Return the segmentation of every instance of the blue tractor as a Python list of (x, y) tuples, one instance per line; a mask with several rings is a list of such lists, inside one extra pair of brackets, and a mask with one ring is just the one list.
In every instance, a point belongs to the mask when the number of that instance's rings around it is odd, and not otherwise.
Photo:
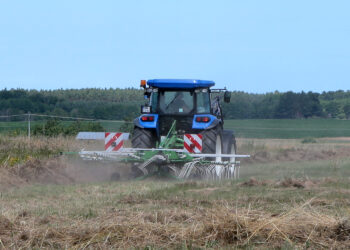
[[(195, 136), (191, 137), (189, 143), (186, 145), (189, 152), (195, 152), (199, 149), (200, 153), (212, 155), (208, 159), (219, 161), (229, 160), (219, 155), (228, 154), (232, 155), (236, 154), (236, 143), (233, 131), (223, 129), (224, 122), (220, 102), (223, 97), (225, 102), (230, 102), (231, 93), (225, 89), (210, 89), (215, 85), (215, 81), (190, 79), (153, 79), (151, 80), (141, 80), (141, 87), (144, 88), (144, 96), (147, 101), (145, 105), (141, 106), (141, 111), (142, 115), (134, 120), (134, 130), (132, 138), (132, 147), (145, 149), (156, 148), (160, 146), (162, 140), (166, 137), (171, 129), (175, 129), (177, 136), (183, 138), (184, 135), (196, 135), (201, 140), (200, 145), (196, 142)], [(179, 148), (183, 144), (178, 144)], [(223, 95), (219, 94), (223, 92)], [(212, 156), (217, 155), (217, 157)]]
[(105, 132), (105, 151), (82, 151), (78, 154), (85, 160), (112, 160), (126, 163), (132, 173), (132, 177), (165, 173), (180, 179), (196, 178), (215, 179), (225, 179), (238, 178), (240, 163), (236, 158), (246, 158), (250, 155), (236, 155), (236, 143), (233, 131), (224, 130), (223, 126), (224, 122), (220, 102), (222, 98), (226, 102), (230, 102), (231, 93), (224, 89), (211, 89), (216, 83), (205, 80), (154, 79), (149, 81), (142, 80), (141, 85), (144, 89), (146, 104), (140, 107), (142, 115), (134, 120), (134, 128), (131, 148), (124, 148), (124, 141), (129, 137), (129, 133), (111, 132)]

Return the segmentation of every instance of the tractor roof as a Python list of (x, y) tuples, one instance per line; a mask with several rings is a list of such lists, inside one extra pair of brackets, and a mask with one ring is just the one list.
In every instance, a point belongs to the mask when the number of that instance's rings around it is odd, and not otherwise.
[(147, 84), (152, 87), (163, 88), (174, 88), (189, 89), (200, 88), (211, 87), (215, 85), (214, 81), (207, 80), (189, 79), (152, 79), (147, 81)]

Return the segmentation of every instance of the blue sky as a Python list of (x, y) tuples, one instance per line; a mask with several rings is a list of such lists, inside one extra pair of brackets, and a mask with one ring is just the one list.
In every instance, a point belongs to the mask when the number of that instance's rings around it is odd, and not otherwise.
[(350, 1), (295, 0), (291, 1), (252, 0), (240, 1), (226, 0), (208, 1), (202, 0), (86, 1), (81, 0), (71, 1), (10, 1), (0, 0), (0, 89), (9, 88), (44, 89), (98, 87), (139, 87), (139, 79), (164, 78), (194, 78), (215, 80), (218, 87), (227, 87), (231, 90), (239, 90), (255, 93), (262, 93), (274, 91), (324, 91), (341, 89), (350, 90)]

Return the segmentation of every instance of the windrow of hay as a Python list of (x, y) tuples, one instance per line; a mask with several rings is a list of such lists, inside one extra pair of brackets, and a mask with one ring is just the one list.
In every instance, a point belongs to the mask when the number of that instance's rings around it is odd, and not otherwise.
[(73, 150), (77, 151), (79, 148), (73, 137), (57, 137), (53, 138), (45, 137), (34, 137), (30, 139), (26, 137), (11, 137), (0, 135), (0, 168), (11, 167), (18, 164), (25, 162), (29, 159), (33, 158), (38, 159), (46, 158), (59, 155), (60, 151), (66, 151)]
[(309, 189), (316, 186), (320, 183), (322, 182), (324, 183), (329, 181), (328, 179), (320, 180), (312, 180), (306, 177), (300, 178), (294, 178), (290, 177), (279, 180), (274, 181), (272, 180), (267, 180), (263, 179), (261, 180), (254, 178), (256, 177), (251, 177), (250, 179), (239, 184), (239, 186), (244, 186), (248, 187), (257, 186), (272, 186), (278, 188), (278, 187), (282, 187), (289, 188), (287, 187), (302, 188)]
[(40, 160), (38, 159), (30, 159), (25, 163), (12, 168), (11, 171), (14, 174), (27, 182), (32, 182), (46, 184), (64, 184), (73, 183), (74, 179), (69, 176), (65, 171), (67, 167), (67, 163), (62, 159), (57, 158), (55, 159)]
[(43, 137), (34, 137), (29, 140), (27, 137), (12, 137), (0, 135), (0, 189), (24, 185), (28, 183), (52, 183), (61, 184), (72, 183), (73, 180), (65, 173), (66, 164), (60, 156), (60, 152), (64, 150), (74, 149), (78, 148), (74, 142), (74, 138), (64, 137), (51, 138)]
[(4, 219), (4, 223), (0, 222), (0, 237), (5, 247), (34, 247), (83, 248), (87, 247), (98, 248), (122, 248), (155, 246), (160, 248), (179, 247), (184, 245), (200, 247), (251, 246), (280, 247), (286, 244), (293, 246), (313, 246), (319, 248), (341, 247), (343, 248), (350, 247), (350, 223), (346, 220), (319, 213), (311, 207), (309, 202), (278, 215), (256, 210), (240, 210), (222, 206), (208, 209), (200, 208), (195, 208), (191, 210), (178, 209), (167, 209), (160, 212), (148, 212), (117, 210), (96, 219), (84, 220), (75, 220), (57, 225), (58, 218), (49, 218), (44, 222), (40, 220), (25, 221), (25, 218), (19, 218), (10, 225), (8, 220)]
[(58, 158), (46, 159), (41, 159), (29, 158), (26, 162), (7, 168), (0, 168), (0, 191), (9, 187), (17, 187), (34, 183), (47, 184), (65, 184), (74, 183), (75, 181), (66, 171), (67, 167), (67, 163), (62, 159)]

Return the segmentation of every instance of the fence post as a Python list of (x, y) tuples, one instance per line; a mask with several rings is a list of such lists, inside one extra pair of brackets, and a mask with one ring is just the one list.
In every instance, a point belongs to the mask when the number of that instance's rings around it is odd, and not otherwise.
[(31, 134), (30, 136), (31, 132), (31, 114), (29, 111), (27, 117), (28, 115), (28, 138), (30, 141)]

